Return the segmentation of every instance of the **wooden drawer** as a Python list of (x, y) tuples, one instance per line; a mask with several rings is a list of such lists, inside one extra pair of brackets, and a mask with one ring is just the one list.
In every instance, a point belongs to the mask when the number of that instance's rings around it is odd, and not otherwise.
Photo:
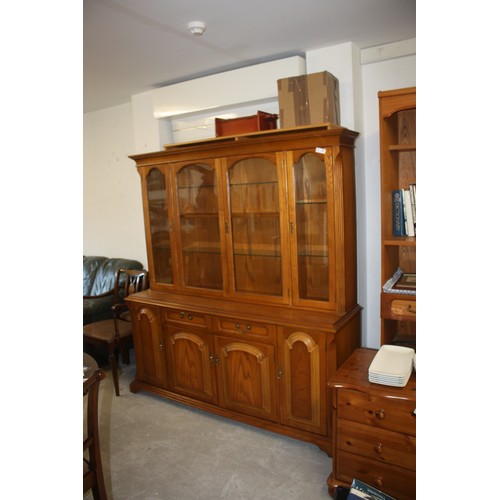
[(416, 437), (408, 435), (384, 430), (342, 419), (337, 419), (337, 441), (336, 445), (338, 449), (349, 452), (386, 463), (412, 470), (416, 470)]
[(414, 436), (416, 435), (416, 417), (414, 413), (415, 407), (415, 402), (409, 400), (390, 397), (379, 397), (363, 392), (345, 389), (338, 389), (337, 418), (349, 420), (376, 427), (381, 428)]
[(413, 296), (396, 296), (393, 294), (381, 293), (381, 317), (387, 319), (416, 321), (416, 298)]
[(339, 451), (337, 455), (336, 466), (336, 479), (344, 482), (350, 484), (353, 478), (355, 477), (375, 487), (399, 500), (414, 500), (416, 497), (416, 473), (411, 471), (398, 467), (381, 463), (376, 461), (346, 452)]
[(207, 327), (207, 318), (204, 314), (194, 313), (184, 309), (167, 309), (162, 311), (163, 317), (168, 323), (184, 324), (192, 326)]
[(215, 317), (213, 328), (218, 332), (227, 334), (233, 336), (245, 338), (253, 338), (261, 340), (267, 340), (274, 341), (275, 333), (275, 326), (267, 324), (233, 318), (219, 317)]

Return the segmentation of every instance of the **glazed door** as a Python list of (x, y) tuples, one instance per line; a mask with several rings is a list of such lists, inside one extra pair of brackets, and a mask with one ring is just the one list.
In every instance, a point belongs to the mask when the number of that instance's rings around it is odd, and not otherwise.
[(288, 152), (288, 173), (291, 251), (292, 287), (293, 303), (297, 305), (331, 309), (335, 306), (335, 267), (334, 242), (335, 236), (333, 195), (334, 185), (331, 147), (318, 150), (305, 150)]
[(214, 336), (215, 362), (217, 373), (219, 400), (219, 406), (246, 414), (263, 418), (277, 422), (276, 369), (273, 346), (245, 341), (240, 341)]
[(173, 269), (175, 268), (173, 250), (173, 240), (171, 218), (171, 207), (169, 191), (168, 169), (164, 164), (150, 168), (142, 173), (143, 177), (142, 181), (144, 206), (144, 215), (147, 239), (147, 244), (150, 279), (150, 285), (152, 289), (174, 289), (174, 280)]
[(213, 160), (206, 160), (193, 163), (174, 164), (175, 188), (175, 210), (179, 228), (179, 257), (180, 288), (203, 294), (223, 294), (225, 279), (225, 270), (222, 262), (225, 257), (225, 243), (221, 229), (223, 225), (223, 208), (219, 197), (220, 185), (218, 171)]
[(223, 160), (225, 166), (227, 193), (227, 218), (225, 222), (228, 241), (229, 292), (232, 297), (249, 299), (255, 298), (260, 301), (284, 303), (289, 301), (288, 246), (287, 239), (283, 237), (286, 229), (286, 215), (284, 193), (285, 182), (282, 164), (282, 154), (269, 154), (255, 155), (251, 157), (230, 157)]

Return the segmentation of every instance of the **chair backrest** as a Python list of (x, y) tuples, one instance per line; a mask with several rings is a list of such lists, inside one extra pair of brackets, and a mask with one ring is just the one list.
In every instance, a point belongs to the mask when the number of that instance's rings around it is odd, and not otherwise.
[(83, 481), (83, 493), (91, 489), (95, 500), (107, 500), (105, 488), (100, 450), (99, 433), (98, 408), (99, 390), (100, 381), (105, 377), (103, 370), (97, 368), (87, 380), (83, 382), (83, 396), (87, 395), (87, 416), (86, 435), (83, 440), (83, 449), (84, 453), (88, 450), (88, 458), (84, 458)]
[(114, 294), (114, 305), (122, 303), (123, 301), (128, 295), (142, 291), (149, 287), (148, 273), (145, 269), (139, 270), (121, 268), (117, 270), (115, 277)]

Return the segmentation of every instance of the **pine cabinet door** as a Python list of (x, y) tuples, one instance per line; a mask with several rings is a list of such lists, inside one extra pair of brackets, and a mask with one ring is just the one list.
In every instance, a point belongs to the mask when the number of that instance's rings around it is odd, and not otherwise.
[(228, 253), (229, 296), (261, 301), (280, 303), (289, 302), (289, 280), (288, 241), (286, 237), (285, 181), (281, 154), (272, 153), (247, 155), (223, 158), (223, 168), (227, 193), (225, 197), (226, 227)]
[(318, 152), (314, 148), (287, 152), (291, 248), (292, 288), (293, 302), (298, 305), (331, 309), (335, 307), (336, 300), (335, 235), (334, 196), (333, 192), (334, 186), (332, 163), (332, 147), (327, 147)]
[(325, 366), (326, 354), (324, 334), (289, 328), (280, 328), (278, 332), (278, 346), (279, 362), (278, 371), (280, 398), (280, 423), (293, 427), (326, 435), (326, 402), (327, 394)]
[(217, 395), (213, 369), (213, 360), (212, 341), (209, 335), (203, 332), (188, 329), (169, 326), (166, 339), (168, 362), (170, 372), (171, 386), (171, 391), (211, 403), (217, 401)]
[(174, 211), (178, 229), (176, 233), (178, 241), (179, 269), (179, 286), (182, 290), (194, 293), (222, 295), (226, 287), (225, 252), (225, 246), (223, 206), (220, 195), (220, 175), (214, 159), (191, 162), (176, 163), (172, 165), (174, 184)]
[(219, 399), (219, 405), (225, 408), (277, 422), (276, 373), (276, 366), (274, 356), (274, 347), (270, 345), (240, 341), (218, 337), (214, 337), (216, 358)]
[(159, 310), (157, 307), (143, 305), (133, 303), (130, 307), (133, 328), (134, 346), (136, 358), (136, 379), (165, 389), (168, 385), (163, 334)]
[(169, 170), (167, 165), (160, 164), (141, 171), (142, 180), (144, 219), (145, 223), (150, 279), (151, 288), (162, 290), (175, 289), (176, 287), (174, 272), (176, 268), (174, 242), (175, 238), (172, 228), (172, 204), (170, 192)]

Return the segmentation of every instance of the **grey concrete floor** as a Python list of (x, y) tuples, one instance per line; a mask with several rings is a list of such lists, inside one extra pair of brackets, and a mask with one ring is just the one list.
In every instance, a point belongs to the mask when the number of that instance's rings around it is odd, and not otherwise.
[[(133, 394), (128, 387), (135, 373), (133, 351), (130, 365), (120, 367), (120, 397), (115, 397), (111, 371), (105, 367), (106, 377), (100, 384), (100, 418), (101, 448), (107, 492), (109, 500), (214, 500), (219, 499), (242, 500), (329, 500), (326, 480), (331, 470), (331, 459), (316, 446), (200, 411), (144, 392)], [(83, 497), (87, 500), (93, 498), (90, 492)]]

